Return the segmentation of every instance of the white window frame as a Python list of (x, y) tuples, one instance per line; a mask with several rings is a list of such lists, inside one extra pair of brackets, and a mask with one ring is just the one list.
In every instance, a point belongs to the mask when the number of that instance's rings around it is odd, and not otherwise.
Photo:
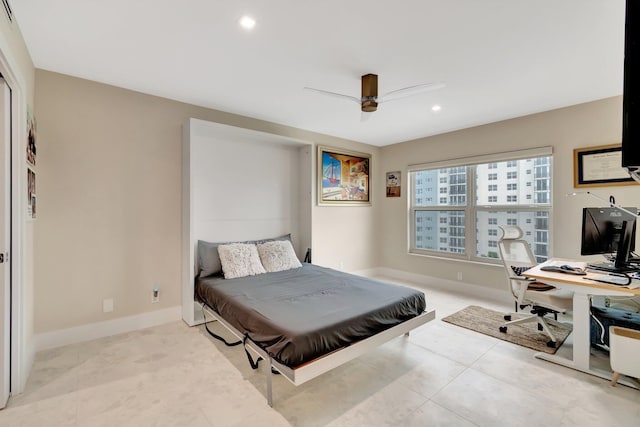
[[(494, 211), (529, 212), (533, 210), (548, 212), (548, 259), (553, 256), (552, 238), (553, 226), (552, 216), (553, 210), (553, 152), (552, 147), (540, 147), (537, 148), (442, 161), (409, 165), (407, 171), (409, 177), (408, 210), (408, 252), (413, 254), (491, 264), (501, 264), (501, 260), (476, 256), (476, 223), (477, 213), (481, 211)], [(480, 206), (475, 204), (476, 196), (476, 179), (474, 166), (481, 164), (496, 163), (513, 160), (533, 159), (539, 157), (551, 157), (550, 177), (550, 203), (546, 205), (533, 204)], [(440, 211), (440, 210), (465, 212), (465, 229), (469, 231), (465, 235), (465, 253), (461, 254), (439, 250), (428, 250), (415, 247), (415, 217), (417, 211)], [(468, 167), (466, 186), (467, 186), (467, 204), (463, 206), (446, 205), (422, 206), (417, 207), (412, 205), (414, 198), (413, 192), (415, 176), (414, 172), (425, 170), (444, 169), (461, 166)]]

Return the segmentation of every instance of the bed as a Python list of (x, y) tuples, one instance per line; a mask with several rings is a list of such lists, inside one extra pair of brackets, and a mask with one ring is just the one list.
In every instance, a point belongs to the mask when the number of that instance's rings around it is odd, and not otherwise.
[(211, 315), (233, 334), (244, 342), (246, 348), (266, 361), (264, 371), (266, 375), (268, 405), (273, 406), (271, 371), (279, 372), (296, 386), (365, 353), (435, 318), (435, 310), (427, 311), (424, 293), (413, 289), (381, 282), (310, 264), (303, 264), (299, 268), (229, 279), (217, 275), (196, 279), (195, 288), (196, 296)]

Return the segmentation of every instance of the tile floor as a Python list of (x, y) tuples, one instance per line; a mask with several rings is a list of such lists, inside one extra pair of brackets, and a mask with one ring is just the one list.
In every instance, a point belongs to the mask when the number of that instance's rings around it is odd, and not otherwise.
[[(437, 309), (437, 319), (413, 331), (409, 337), (398, 338), (372, 352), (298, 387), (278, 376), (274, 377), (274, 409), (266, 405), (263, 372), (251, 370), (241, 347), (228, 348), (210, 339), (201, 327), (190, 328), (179, 322), (38, 353), (25, 393), (11, 398), (8, 407), (0, 412), (0, 426), (380, 426), (640, 426), (640, 391), (623, 386), (611, 387), (607, 381), (535, 359), (531, 350), (441, 322), (441, 318), (471, 304), (507, 311), (509, 307), (488, 300), (484, 301), (435, 290), (426, 290), (429, 306)], [(224, 333), (220, 325), (212, 324), (213, 329)]]

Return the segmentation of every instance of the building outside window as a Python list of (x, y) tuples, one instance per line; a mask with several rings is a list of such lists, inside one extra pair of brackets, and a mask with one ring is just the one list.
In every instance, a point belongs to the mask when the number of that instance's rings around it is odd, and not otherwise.
[[(519, 151), (518, 158), (508, 159), (509, 154), (496, 154), (497, 161), (481, 163), (430, 168), (428, 164), (409, 171), (410, 186), (410, 251), (414, 253), (472, 260), (497, 260), (499, 256), (496, 237), (500, 236), (498, 225), (517, 225), (521, 227), (538, 261), (543, 263), (550, 255), (549, 227), (551, 208), (551, 184), (552, 158), (548, 149)], [(431, 231), (424, 230), (418, 231), (417, 224), (424, 221), (437, 222), (440, 226)], [(500, 182), (505, 182), (506, 189), (517, 194), (495, 195)], [(436, 197), (427, 203), (427, 197), (417, 198), (417, 188), (422, 189), (422, 196), (437, 196), (442, 192), (450, 197)]]

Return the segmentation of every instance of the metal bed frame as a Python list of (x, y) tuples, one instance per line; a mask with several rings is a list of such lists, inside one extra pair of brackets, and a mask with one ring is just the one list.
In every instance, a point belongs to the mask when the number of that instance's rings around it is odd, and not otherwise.
[[(430, 321), (435, 319), (435, 309), (425, 311), (417, 316), (365, 339), (355, 342), (355, 343), (334, 351), (294, 368), (285, 365), (275, 360), (265, 351), (249, 339), (245, 341), (245, 349), (250, 350), (263, 359), (264, 363), (263, 368), (266, 378), (266, 396), (268, 405), (273, 408), (272, 379), (272, 369), (277, 371), (294, 385), (298, 386), (351, 360), (374, 349), (396, 337), (403, 335), (408, 336), (410, 331)], [(244, 340), (244, 335), (214, 311), (205, 305), (203, 309), (235, 336), (240, 340)]]

